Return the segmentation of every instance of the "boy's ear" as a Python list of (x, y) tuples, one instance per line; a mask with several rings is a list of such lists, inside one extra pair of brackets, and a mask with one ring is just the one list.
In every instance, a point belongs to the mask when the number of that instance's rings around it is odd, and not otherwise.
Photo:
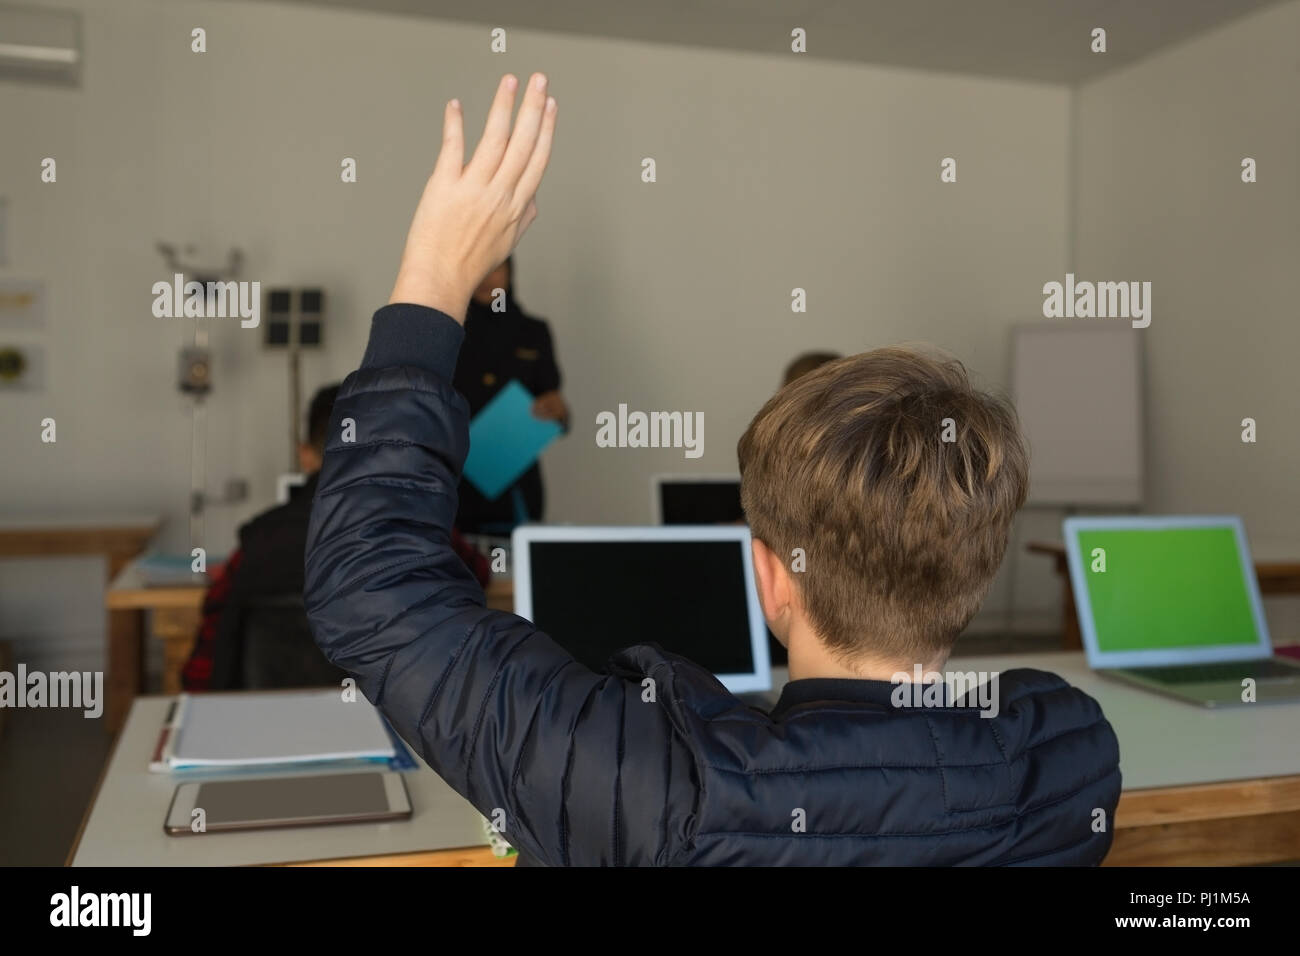
[(768, 625), (779, 638), (783, 637), (785, 620), (789, 615), (792, 596), (792, 585), (788, 570), (778, 555), (757, 537), (751, 539), (751, 550), (760, 605)]

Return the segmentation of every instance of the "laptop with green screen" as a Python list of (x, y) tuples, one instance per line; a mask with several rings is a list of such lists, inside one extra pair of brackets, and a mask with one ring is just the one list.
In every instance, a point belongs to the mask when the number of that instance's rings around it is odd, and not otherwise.
[(1241, 519), (1233, 516), (1068, 518), (1064, 521), (1065, 544), (1081, 631), (1090, 665), (1103, 673), (1208, 707), (1300, 698), (1300, 665), (1273, 655), (1257, 581)]

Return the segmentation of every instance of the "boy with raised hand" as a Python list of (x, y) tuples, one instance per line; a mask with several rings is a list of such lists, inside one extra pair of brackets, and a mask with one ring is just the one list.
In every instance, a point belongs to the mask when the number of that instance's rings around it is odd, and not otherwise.
[[(442, 149), (414, 216), (390, 304), (376, 313), (362, 367), (348, 378), (337, 402), (309, 535), (306, 596), (317, 642), (446, 781), (503, 829), (526, 862), (549, 864), (1096, 864), (1110, 847), (1120, 786), (1117, 741), (1095, 701), (1051, 674), (1022, 670), (999, 674), (992, 708), (905, 692), (900, 680), (943, 667), (954, 640), (978, 607), (1001, 560), (1012, 516), (1024, 499), (1028, 464), (1014, 414), (1006, 405), (972, 389), (959, 365), (906, 350), (881, 350), (832, 362), (783, 389), (762, 408), (739, 444), (742, 493), (751, 526), (758, 588), (767, 623), (789, 650), (791, 680), (770, 715), (742, 705), (702, 668), (649, 644), (628, 648), (597, 675), (521, 617), (486, 609), (482, 592), (448, 544), (468, 441), (466, 402), (450, 387), (468, 298), (481, 279), (508, 255), (537, 212), (534, 198), (549, 157), (557, 116), (544, 76), (534, 75), (512, 130), (516, 79), (501, 80), (478, 147), (466, 165), (461, 110), (454, 99), (445, 110)], [(786, 564), (794, 549), (803, 549), (805, 571)]]

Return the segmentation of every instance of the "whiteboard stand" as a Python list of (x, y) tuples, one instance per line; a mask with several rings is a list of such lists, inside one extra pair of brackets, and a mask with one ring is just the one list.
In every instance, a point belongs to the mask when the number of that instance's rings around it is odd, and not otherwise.
[[(1144, 356), (1140, 330), (1125, 322), (1103, 319), (1041, 320), (1014, 325), (1011, 338), (1012, 396), (1030, 452), (1030, 490), (1022, 512), (1061, 511), (1064, 518), (1083, 511), (1141, 512), (1144, 498)], [(1014, 625), (1018, 557), (1013, 525), (1005, 628), (1009, 636)]]

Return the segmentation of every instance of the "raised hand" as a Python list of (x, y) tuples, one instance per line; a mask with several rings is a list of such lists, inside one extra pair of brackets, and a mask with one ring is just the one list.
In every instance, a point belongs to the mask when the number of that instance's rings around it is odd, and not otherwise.
[(452, 99), (445, 108), (442, 148), (414, 215), (390, 302), (422, 304), (442, 311), (463, 323), (471, 294), (485, 276), (511, 253), (537, 214), (535, 196), (549, 159), (557, 115), (557, 101), (547, 95), (547, 77), (537, 72), (530, 79), (512, 132), (511, 123), (518, 80), (509, 74), (502, 78), (488, 115), (482, 138), (468, 164), (464, 162), (463, 118), (459, 100)]

